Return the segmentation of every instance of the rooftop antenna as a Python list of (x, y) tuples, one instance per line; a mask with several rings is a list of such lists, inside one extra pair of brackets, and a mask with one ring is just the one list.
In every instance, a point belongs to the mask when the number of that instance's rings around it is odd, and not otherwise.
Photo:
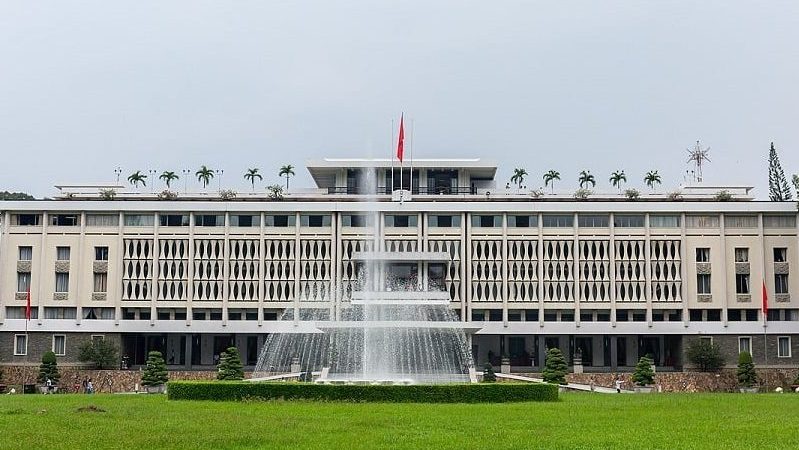
[(687, 149), (689, 156), (687, 162), (693, 163), (694, 169), (691, 173), (694, 182), (702, 183), (703, 179), (702, 169), (704, 161), (710, 162), (709, 156), (709, 147), (703, 149), (698, 140), (693, 148)]

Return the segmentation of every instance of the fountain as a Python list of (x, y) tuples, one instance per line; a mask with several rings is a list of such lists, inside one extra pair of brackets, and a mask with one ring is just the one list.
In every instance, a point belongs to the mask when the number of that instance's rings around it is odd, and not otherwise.
[[(302, 317), (293, 316), (294, 309), (287, 309), (281, 320), (294, 320), (294, 332), (270, 334), (266, 340), (253, 375), (254, 380), (315, 374), (317, 383), (405, 384), (469, 382), (477, 381), (466, 333), (476, 331), (461, 321), (449, 307), (450, 295), (442, 286), (431, 286), (425, 276), (418, 276), (429, 262), (450, 262), (450, 255), (444, 252), (412, 251), (388, 251), (380, 233), (379, 215), (375, 207), (365, 213), (370, 214), (373, 238), (368, 251), (357, 251), (348, 256), (356, 262), (357, 281), (353, 290), (334, 285), (337, 297), (335, 313), (329, 317), (315, 313)], [(369, 192), (376, 192), (375, 170), (366, 170), (363, 184)], [(299, 325), (311, 322), (313, 327)], [(374, 205), (373, 200), (363, 205)]]

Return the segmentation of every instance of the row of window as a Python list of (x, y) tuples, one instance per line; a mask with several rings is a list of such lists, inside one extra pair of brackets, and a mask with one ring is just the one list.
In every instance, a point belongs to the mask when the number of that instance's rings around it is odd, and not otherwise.
[[(14, 356), (23, 356), (27, 355), (28, 347), (28, 336), (23, 334), (23, 335), (14, 335)], [(66, 356), (66, 335), (52, 335), (52, 344), (51, 349), (56, 356)], [(92, 335), (91, 338), (93, 341), (99, 339), (104, 339), (104, 335)]]
[[(750, 275), (747, 273), (736, 273), (735, 277), (736, 289), (736, 294), (746, 295), (751, 293)], [(787, 273), (775, 273), (774, 278), (775, 294), (789, 294), (789, 277)], [(711, 294), (711, 274), (707, 273), (705, 274), (697, 274), (697, 294)], [(735, 263), (749, 263), (749, 248), (734, 248), (734, 259)], [(710, 248), (696, 248), (695, 257), (696, 263), (710, 263)], [(773, 250), (773, 259), (774, 263), (782, 263), (787, 262), (787, 247), (775, 247)]]
[[(720, 224), (718, 215), (686, 215), (686, 228), (718, 228)], [(725, 228), (758, 228), (758, 215), (725, 215)], [(768, 228), (796, 228), (796, 215), (763, 215), (763, 227)], [(579, 227), (606, 228), (610, 223), (610, 214), (578, 214), (578, 223)], [(614, 214), (613, 219), (613, 227), (644, 227), (646, 217), (642, 214)], [(543, 214), (542, 219), (542, 227), (573, 227), (574, 214)], [(680, 215), (652, 214), (649, 219), (651, 228), (680, 228)], [(118, 226), (120, 217), (116, 214), (86, 214), (86, 226)], [(230, 227), (253, 227), (260, 226), (261, 214), (230, 214)], [(225, 214), (194, 214), (194, 226), (225, 226)], [(57, 226), (80, 226), (81, 214), (52, 214), (48, 216), (50, 225)], [(124, 226), (154, 226), (156, 217), (152, 214), (124, 214)], [(159, 226), (189, 226), (190, 214), (159, 214)], [(472, 215), (472, 227), (500, 227), (502, 215)], [(508, 215), (508, 227), (537, 227), (537, 215)], [(460, 215), (435, 215), (431, 214), (431, 226), (452, 227), (460, 226)], [(29, 226), (41, 225), (42, 214), (13, 214), (12, 225)], [(294, 214), (278, 215), (265, 215), (265, 226), (294, 226)], [(301, 219), (303, 226), (330, 226), (330, 215), (302, 214)], [(351, 217), (360, 215), (343, 215), (345, 226), (366, 226), (353, 224)], [(354, 219), (355, 223), (365, 219)], [(310, 224), (317, 221), (318, 225)]]
[[(792, 357), (791, 340), (791, 336), (777, 336), (777, 357), (784, 358), (788, 358)], [(752, 345), (752, 337), (748, 336), (740, 336), (738, 339), (738, 349), (739, 353), (746, 352), (755, 357), (755, 351)], [(712, 344), (713, 339), (710, 335), (705, 337), (700, 337), (700, 341), (705, 341)]]

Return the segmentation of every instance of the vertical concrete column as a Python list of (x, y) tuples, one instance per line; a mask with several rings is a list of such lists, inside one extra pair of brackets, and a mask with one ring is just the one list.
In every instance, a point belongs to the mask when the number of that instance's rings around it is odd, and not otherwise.
[(545, 362), (546, 356), (546, 340), (544, 335), (539, 335), (538, 346), (537, 352), (538, 356), (537, 360), (538, 362), (539, 370), (542, 370)]
[(192, 364), (192, 357), (193, 337), (190, 333), (186, 335), (185, 348), (185, 368), (191, 368)]
[[(538, 212), (537, 217), (538, 233), (537, 248), (537, 277), (538, 279), (537, 292), (539, 319), (539, 328), (544, 328), (544, 256), (545, 252), (543, 234), (542, 214)], [(543, 359), (544, 358), (540, 359), (542, 365)], [(540, 340), (543, 341), (543, 335)]]
[(194, 287), (194, 273), (195, 269), (194, 252), (195, 245), (194, 238), (194, 215), (191, 211), (189, 219), (188, 251), (187, 275), (186, 306), (186, 326), (190, 326), (193, 319), (193, 299), (195, 290)]
[(680, 287), (683, 325), (686, 329), (689, 325), (689, 304), (688, 300), (689, 296), (687, 289), (688, 284), (687, 281), (687, 267), (689, 260), (686, 235), (686, 214), (681, 212), (680, 217), (680, 261), (681, 259), (680, 270), (681, 283)]
[(295, 251), (294, 272), (295, 276), (294, 285), (293, 314), (294, 315), (293, 320), (295, 326), (298, 326), (299, 322), (300, 306), (300, 290), (301, 268), (301, 221), (300, 212), (295, 212)]
[[(575, 326), (579, 328), (580, 326), (580, 315), (582, 294), (580, 273), (580, 251), (579, 228), (578, 224), (579, 218), (578, 213), (573, 213), (573, 255), (572, 253), (574, 268), (573, 266), (574, 288), (574, 314)], [(568, 358), (572, 358), (570, 354)]]
[(264, 223), (265, 219), (265, 213), (260, 211), (259, 242), (258, 280), (258, 288), (257, 286), (258, 300), (257, 302), (258, 306), (258, 325), (260, 328), (263, 324), (263, 313), (265, 298), (265, 258), (265, 227)]
[(230, 233), (230, 216), (229, 212), (225, 212), (224, 217), (224, 229), (223, 252), (222, 258), (223, 264), (223, 287), (222, 291), (223, 295), (222, 302), (222, 327), (226, 326), (228, 321), (228, 312), (230, 297), (229, 278), (230, 280), (230, 241), (229, 237)]
[(329, 315), (331, 320), (337, 320), (340, 316), (341, 293), (340, 289), (341, 269), (340, 259), (341, 249), (341, 229), (342, 223), (341, 212), (331, 212), (331, 283), (329, 287), (330, 299)]
[[(153, 247), (153, 256), (152, 254), (153, 268), (151, 282), (152, 283), (150, 313), (150, 325), (154, 327), (157, 314), (157, 304), (159, 291), (158, 284), (158, 280), (160, 271), (159, 262), (160, 245), (159, 241), (160, 221), (160, 217), (159, 213), (155, 213), (154, 218)], [(190, 220), (190, 226), (193, 221), (194, 220)]]
[(722, 323), (725, 328), (728, 326), (728, 305), (727, 292), (728, 286), (727, 282), (728, 278), (729, 268), (731, 265), (734, 275), (734, 264), (728, 264), (725, 216), (723, 213), (719, 213), (720, 242), (721, 262), (721, 266), (719, 272), (722, 281), (721, 286), (723, 286), (724, 291), (720, 293), (715, 293), (714, 299), (720, 297), (722, 308)]
[(645, 288), (646, 314), (646, 318), (648, 327), (652, 327), (653, 322), (652, 317), (652, 310), (653, 306), (652, 299), (653, 295), (652, 282), (651, 240), (650, 227), (650, 215), (645, 213), (644, 220), (645, 220), (644, 227), (645, 234), (644, 238), (645, 268), (644, 272), (645, 276)]
[(466, 321), (471, 320), (471, 310), (472, 306), (471, 289), (471, 269), (470, 265), (471, 261), (471, 214), (464, 211), (463, 231), (463, 235), (461, 260), (462, 262), (461, 267), (462, 281), (461, 285), (462, 305), (462, 315)]
[[(76, 324), (80, 325), (83, 313), (82, 312), (84, 302), (88, 299), (88, 303), (91, 305), (93, 288), (93, 265), (86, 266), (86, 253), (90, 253), (85, 249), (86, 243), (85, 235), (86, 227), (86, 214), (83, 210), (80, 215), (80, 229), (79, 242), (77, 252), (77, 265), (70, 265), (70, 272), (74, 272), (77, 276), (75, 289), (76, 295)], [(86, 277), (90, 280), (88, 284), (90, 289), (86, 289), (87, 282), (85, 281)]]
[(609, 293), (610, 299), (611, 309), (610, 313), (611, 327), (615, 328), (617, 324), (616, 313), (617, 308), (616, 281), (616, 258), (615, 235), (615, 213), (609, 213), (609, 251), (610, 289)]
[[(115, 317), (114, 324), (119, 325), (122, 315), (122, 279), (125, 268), (124, 263), (124, 253), (125, 253), (123, 232), (124, 222), (124, 215), (121, 210), (118, 214), (117, 240), (116, 251), (114, 252), (117, 270), (118, 275), (113, 279), (109, 276), (107, 280), (107, 284), (109, 299), (113, 301), (115, 306)], [(109, 259), (112, 257), (109, 254)]]
[(610, 338), (610, 366), (612, 371), (617, 371), (618, 351), (618, 337), (613, 334)]
[[(10, 217), (10, 213), (7, 211), (2, 213), (2, 220), (0, 223), (0, 266), (5, 261), (12, 265), (11, 253), (8, 249), (9, 245), (7, 244), (8, 238), (8, 232)], [(5, 274), (9, 271), (0, 271), (0, 293), (5, 291), (7, 286), (14, 286), (13, 292), (16, 292), (16, 286), (13, 285), (14, 281), (9, 280), (9, 277)], [(0, 308), (0, 325), (3, 324), (5, 317), (5, 308)]]
[(502, 287), (501, 291), (502, 299), (502, 312), (503, 326), (508, 327), (508, 299), (509, 295), (508, 274), (508, 257), (507, 218), (507, 214), (500, 215), (502, 222), (502, 245), (501, 264)]
[[(31, 279), (31, 303), (35, 297), (37, 303), (38, 317), (37, 324), (42, 326), (44, 315), (45, 292), (49, 292), (49, 290), (45, 290), (43, 283), (44, 275), (47, 270), (48, 265), (46, 264), (45, 257), (47, 253), (47, 236), (49, 221), (48, 213), (46, 211), (42, 213), (42, 224), (39, 250), (38, 254), (39, 260), (39, 272), (36, 278), (37, 283), (34, 286), (34, 276), (32, 270)], [(49, 297), (52, 299), (52, 295)]]

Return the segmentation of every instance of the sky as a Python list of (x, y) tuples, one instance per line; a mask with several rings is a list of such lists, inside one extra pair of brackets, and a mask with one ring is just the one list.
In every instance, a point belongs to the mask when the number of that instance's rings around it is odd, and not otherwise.
[(577, 188), (578, 171), (587, 169), (597, 176), (599, 190), (611, 190), (607, 181), (611, 171), (625, 169), (631, 187), (642, 189), (644, 172), (659, 169), (666, 191), (685, 181), (687, 151), (698, 140), (711, 151), (705, 170), (705, 182), (756, 186), (756, 196), (766, 198), (768, 145), (774, 141), (788, 177), (799, 170), (799, 1), (478, 1), (460, 0), (346, 1), (31, 1), (0, 0), (0, 190), (26, 191), (38, 196), (53, 195), (53, 184), (112, 181), (119, 166), (124, 177), (136, 170), (195, 170), (201, 165), (224, 170), (222, 187), (248, 189), (242, 173), (249, 167), (260, 167), (267, 185), (281, 181), (276, 174), (284, 163), (298, 166), (293, 186), (313, 185), (304, 165), (308, 159), (327, 157), (389, 157), (393, 124), (403, 111), (412, 127), (413, 155), (420, 158), (479, 157), (497, 162), (502, 186), (516, 166), (529, 171), (528, 187), (542, 186), (541, 175), (551, 168), (561, 172), (562, 185)]

